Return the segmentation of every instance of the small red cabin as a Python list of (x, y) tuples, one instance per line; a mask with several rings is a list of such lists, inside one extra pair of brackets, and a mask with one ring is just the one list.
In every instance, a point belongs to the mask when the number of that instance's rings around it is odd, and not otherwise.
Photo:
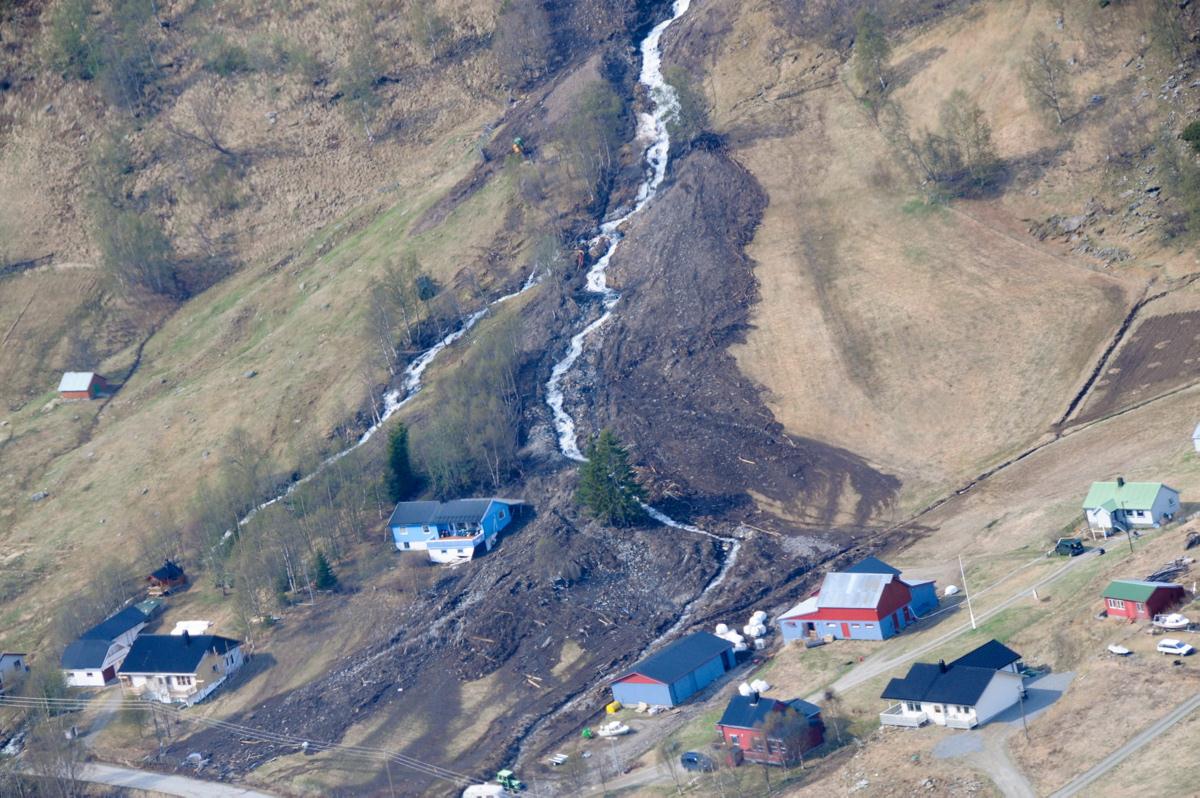
[(93, 399), (109, 393), (109, 387), (104, 377), (93, 372), (65, 372), (58, 387), (58, 393), (62, 399)]
[(146, 577), (149, 584), (149, 594), (155, 596), (168, 595), (174, 588), (186, 585), (187, 577), (181, 566), (168, 559), (164, 561), (164, 565)]
[(787, 701), (761, 697), (757, 692), (747, 695), (734, 695), (716, 726), (726, 744), (737, 750), (745, 761), (765, 764), (788, 765), (797, 761), (804, 752), (824, 742), (824, 726), (818, 706), (799, 699)]
[(1185, 601), (1185, 593), (1183, 587), (1174, 583), (1133, 580), (1114, 580), (1103, 592), (1104, 608), (1108, 616), (1132, 620), (1152, 620), (1155, 615), (1167, 612)]

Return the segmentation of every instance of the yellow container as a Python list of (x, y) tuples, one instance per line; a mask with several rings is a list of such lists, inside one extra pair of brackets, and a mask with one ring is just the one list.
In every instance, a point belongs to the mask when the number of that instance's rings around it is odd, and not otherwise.
[(615, 714), (623, 708), (620, 702), (615, 700), (606, 705), (605, 709), (608, 714)]

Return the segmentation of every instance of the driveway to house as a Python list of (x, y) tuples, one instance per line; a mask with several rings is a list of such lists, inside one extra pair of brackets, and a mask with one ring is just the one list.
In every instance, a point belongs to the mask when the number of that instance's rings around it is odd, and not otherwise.
[(1200, 707), (1200, 694), (1198, 692), (1167, 715), (1144, 730), (1104, 759), (1053, 794), (1050, 798), (1066, 798), (1079, 794), (1110, 770), (1122, 763), (1131, 755), (1171, 728)]
[(1026, 683), (1026, 697), (1022, 704), (1007, 709), (982, 727), (971, 731), (957, 732), (939, 741), (933, 748), (933, 757), (940, 759), (960, 758), (982, 770), (1006, 798), (1037, 798), (1037, 794), (1025, 775), (1009, 756), (1007, 741), (1012, 735), (1021, 731), (1025, 723), (1035, 718), (1051, 706), (1065, 691), (1075, 675), (1070, 672), (1047, 674)]
[(181, 798), (275, 798), (271, 794), (226, 784), (181, 776), (169, 775), (99, 763), (89, 763), (82, 766), (76, 780), (103, 784), (111, 786), (145, 790)]
[[(890, 671), (940, 647), (961, 634), (971, 630), (971, 622), (959, 625), (911, 650), (895, 656), (884, 656), (886, 648), (878, 655), (869, 658), (834, 682), (829, 689), (841, 693)], [(1056, 580), (1083, 561), (1098, 555), (1095, 549), (1087, 553), (1071, 558), (1062, 566), (1031, 585), (1023, 587), (993, 607), (975, 613), (975, 620), (978, 625), (1030, 596), (1030, 591), (1042, 588)], [(824, 697), (825, 689), (808, 696), (809, 702), (818, 702)]]

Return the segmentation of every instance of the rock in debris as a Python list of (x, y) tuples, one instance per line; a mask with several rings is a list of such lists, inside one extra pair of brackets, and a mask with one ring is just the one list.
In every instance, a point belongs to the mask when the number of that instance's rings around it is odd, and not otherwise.
[(49, 497), (48, 492), (44, 491), (38, 491), (30, 496), (30, 502), (39, 502)]
[(244, 377), (248, 379), (254, 378), (257, 374), (257, 371), (253, 370), (250, 370), (244, 373)]

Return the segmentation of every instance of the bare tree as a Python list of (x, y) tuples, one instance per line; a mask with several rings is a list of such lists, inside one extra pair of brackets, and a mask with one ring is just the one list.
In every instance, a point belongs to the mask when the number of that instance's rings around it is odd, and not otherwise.
[(224, 110), (214, 88), (198, 89), (190, 98), (187, 106), (192, 122), (191, 128), (184, 127), (173, 121), (168, 120), (165, 124), (166, 129), (174, 135), (182, 139), (211, 149), (232, 162), (238, 160), (239, 154), (227, 145), (224, 139), (224, 132), (228, 129)]
[(1071, 79), (1067, 64), (1060, 54), (1060, 45), (1040, 32), (1034, 36), (1021, 69), (1021, 76), (1032, 105), (1054, 117), (1061, 127), (1071, 115), (1072, 96)]
[(493, 48), (503, 78), (508, 85), (517, 88), (532, 83), (545, 74), (552, 52), (553, 34), (544, 5), (540, 0), (505, 0), (501, 5)]

